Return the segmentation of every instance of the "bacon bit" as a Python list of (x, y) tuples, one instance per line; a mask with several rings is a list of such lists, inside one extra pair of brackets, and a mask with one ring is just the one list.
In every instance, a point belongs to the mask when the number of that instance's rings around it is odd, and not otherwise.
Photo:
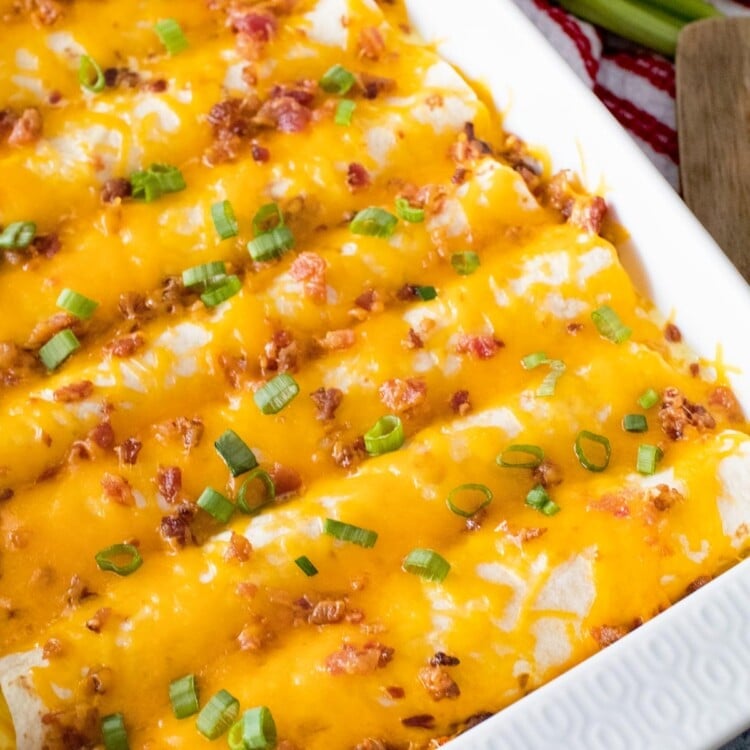
[(402, 339), (401, 343), (404, 348), (408, 350), (414, 350), (424, 348), (424, 343), (420, 336), (411, 328), (409, 328), (406, 338)]
[(394, 649), (383, 645), (378, 642), (367, 642), (361, 648), (346, 642), (341, 649), (329, 655), (326, 660), (325, 666), (327, 671), (333, 675), (345, 674), (354, 675), (363, 675), (373, 673), (376, 669), (385, 667), (393, 658)]
[(97, 746), (101, 737), (99, 712), (96, 708), (78, 703), (70, 708), (45, 714), (41, 718), (42, 724), (46, 726), (54, 726), (56, 739), (59, 738), (61, 750), (80, 750)]
[(43, 128), (43, 122), (41, 112), (35, 106), (24, 110), (19, 118), (14, 124), (7, 140), (8, 144), (12, 146), (25, 146), (36, 142), (41, 136)]
[(389, 746), (381, 740), (372, 738), (366, 738), (361, 742), (360, 742), (355, 746), (354, 750), (389, 750)]
[(486, 519), (487, 515), (487, 511), (486, 508), (481, 508), (465, 519), (465, 528), (467, 532), (473, 532), (479, 530)]
[[(471, 729), (495, 715), (490, 712), (482, 711), (468, 717), (464, 722), (464, 726), (465, 730)], [(527, 681), (528, 679), (528, 675), (524, 675)], [(525, 684), (520, 687), (524, 688)]]
[(458, 390), (451, 395), (450, 402), (450, 406), (453, 412), (461, 416), (465, 416), (472, 408), (468, 390)]
[(704, 575), (700, 576), (694, 580), (687, 586), (685, 591), (685, 595), (689, 595), (694, 593), (700, 588), (701, 588), (709, 583), (713, 580), (712, 576)]
[(50, 638), (45, 643), (43, 647), (43, 658), (46, 660), (62, 655), (64, 650), (62, 642), (56, 638)]
[(588, 504), (588, 508), (610, 513), (618, 518), (625, 518), (630, 516), (630, 509), (627, 497), (622, 494), (606, 494)]
[(254, 119), (260, 107), (260, 101), (255, 97), (247, 97), (243, 99), (235, 98), (226, 99), (213, 105), (209, 111), (207, 119), (212, 128), (214, 140), (205, 155), (206, 162), (211, 166), (221, 163), (234, 160), (241, 150), (244, 138), (251, 136), (256, 130)]
[(102, 422), (98, 424), (90, 431), (88, 436), (90, 440), (100, 448), (104, 450), (110, 450), (114, 448), (115, 442), (115, 436), (113, 428), (109, 422)]
[(159, 530), (162, 539), (167, 542), (174, 551), (177, 551), (193, 541), (193, 536), (191, 531), (190, 524), (195, 514), (195, 508), (189, 503), (181, 503), (173, 514), (165, 516), (161, 519)]
[(299, 473), (295, 469), (283, 465), (279, 463), (274, 463), (269, 472), (275, 487), (277, 497), (299, 490), (302, 485), (302, 479)]
[(95, 668), (90, 668), (87, 673), (85, 680), (84, 690), (90, 694), (105, 694), (111, 686), (113, 679), (113, 672), (111, 668), (107, 667), (99, 667)]
[(110, 616), (112, 612), (111, 607), (105, 607), (99, 609), (92, 617), (87, 620), (85, 624), (86, 628), (95, 633), (100, 633)]
[(65, 592), (64, 599), (68, 607), (75, 607), (85, 599), (95, 595), (89, 590), (81, 578), (77, 574), (72, 577), (69, 585)]
[(118, 302), (118, 308), (120, 313), (125, 319), (138, 321), (147, 319), (155, 314), (152, 305), (145, 295), (135, 292), (125, 292), (120, 295)]
[(360, 436), (351, 443), (347, 443), (342, 440), (336, 440), (332, 446), (331, 453), (333, 461), (339, 466), (346, 469), (350, 468), (364, 459), (367, 455), (363, 437)]
[(403, 699), (405, 696), (405, 691), (403, 687), (397, 686), (386, 686), (385, 689), (390, 697), (396, 700)]
[(353, 162), (348, 165), (346, 183), (351, 192), (356, 192), (371, 185), (371, 178), (368, 172), (364, 166), (357, 162)]
[(591, 628), (591, 634), (594, 639), (601, 648), (605, 648), (628, 634), (632, 628), (627, 626), (621, 625), (609, 626), (611, 625), (604, 625)]
[(107, 498), (123, 506), (133, 506), (135, 501), (130, 484), (124, 477), (106, 472), (101, 479), (101, 485)]
[(285, 329), (273, 333), (271, 340), (264, 345), (264, 350), (259, 359), (261, 372), (264, 376), (270, 373), (285, 372), (289, 371), (294, 372), (297, 368), (298, 346), (292, 333)]
[(695, 362), (694, 362), (689, 365), (689, 370), (691, 374), (693, 377), (697, 377), (700, 373), (700, 367), (699, 363)]
[(439, 701), (445, 698), (452, 699), (459, 697), (460, 693), (460, 689), (458, 685), (443, 667), (437, 664), (425, 667), (419, 671), (418, 677), (423, 686), (435, 701)]
[(394, 79), (377, 76), (363, 72), (355, 75), (356, 79), (356, 84), (365, 99), (372, 100), (377, 98), (380, 93), (392, 91), (396, 89), (396, 80)]
[(0, 491), (0, 501), (6, 501), (12, 498), (15, 494), (13, 488), (2, 488)]
[(36, 324), (31, 333), (26, 346), (31, 349), (37, 349), (49, 341), (55, 335), (61, 331), (70, 328), (78, 336), (83, 330), (81, 320), (70, 313), (64, 312), (60, 312), (54, 314), (49, 318)]
[(237, 584), (235, 591), (236, 594), (244, 598), (251, 599), (257, 595), (258, 589), (257, 585), (248, 581), (243, 581)]
[(701, 405), (690, 402), (677, 388), (670, 387), (665, 389), (662, 395), (662, 403), (658, 414), (662, 429), (669, 438), (676, 441), (682, 438), (685, 430), (689, 425), (695, 427), (700, 431), (715, 428), (716, 424), (715, 419), (706, 408)]
[(109, 353), (113, 356), (120, 358), (130, 357), (137, 351), (145, 345), (145, 338), (139, 333), (133, 333), (126, 336), (120, 337), (112, 341), (104, 347), (104, 351)]
[(580, 323), (575, 322), (567, 324), (566, 329), (569, 334), (575, 335), (583, 329), (584, 325)]
[(181, 469), (176, 466), (162, 466), (160, 465), (157, 470), (156, 482), (158, 490), (161, 495), (168, 503), (173, 504), (177, 501), (180, 492), (182, 488), (182, 482)]
[(407, 727), (429, 729), (433, 729), (435, 724), (435, 717), (429, 714), (419, 714), (401, 719), (401, 724)]
[(563, 170), (552, 177), (547, 186), (546, 191), (547, 198), (551, 206), (560, 211), (569, 223), (577, 226), (584, 230), (593, 234), (600, 233), (607, 210), (607, 205), (603, 198), (596, 196), (590, 196), (584, 192), (574, 174), (568, 170)]
[(290, 268), (290, 274), (295, 280), (303, 283), (304, 294), (319, 303), (326, 301), (326, 261), (317, 253), (306, 251), (297, 255)]
[(237, 640), (240, 650), (252, 652), (258, 651), (262, 648), (263, 640), (259, 634), (260, 628), (256, 625), (249, 625), (244, 627), (237, 636)]
[(683, 495), (676, 489), (665, 484), (660, 484), (650, 489), (647, 494), (647, 498), (656, 510), (663, 512), (669, 509), (675, 504), (684, 500)]
[(9, 386), (16, 385), (40, 366), (39, 360), (31, 353), (26, 351), (13, 342), (0, 342), (0, 385)]
[(742, 409), (735, 395), (731, 389), (725, 386), (717, 386), (711, 390), (708, 396), (708, 404), (724, 412), (729, 422), (740, 422), (744, 419)]
[(668, 323), (665, 328), (664, 334), (667, 341), (674, 343), (678, 343), (682, 341), (682, 335), (680, 329), (676, 325), (672, 323)]
[(419, 298), (418, 293), (419, 285), (406, 283), (396, 292), (396, 297), (401, 301), (413, 301)]
[(31, 14), (31, 19), (35, 26), (49, 26), (54, 24), (63, 14), (63, 10), (60, 3), (55, 0), (27, 0), (26, 7), (32, 9)]
[(559, 485), (563, 481), (562, 470), (554, 463), (548, 459), (544, 459), (539, 466), (534, 469), (533, 474), (535, 481), (539, 483), (545, 488), (547, 488)]
[(455, 349), (457, 353), (462, 354), (468, 353), (472, 356), (482, 360), (486, 360), (494, 357), (498, 350), (504, 346), (504, 343), (490, 335), (475, 335), (461, 334), (456, 345)]
[(297, 81), (294, 85), (284, 84), (277, 84), (272, 88), (270, 96), (275, 99), (286, 97), (290, 97), (302, 105), (308, 107), (314, 102), (315, 97), (318, 92), (318, 82), (312, 79), (305, 79)]
[(232, 531), (230, 539), (227, 548), (224, 553), (224, 560), (229, 561), (236, 560), (241, 563), (245, 562), (250, 559), (252, 552), (252, 546), (249, 540), (245, 537)]
[(253, 159), (256, 163), (267, 163), (270, 157), (270, 153), (268, 149), (254, 142), (251, 146), (251, 155)]
[(423, 379), (415, 378), (395, 378), (384, 382), (378, 390), (381, 401), (390, 410), (396, 413), (403, 413), (420, 405), (426, 400), (427, 386)]
[(140, 82), (140, 76), (137, 72), (125, 67), (108, 67), (103, 72), (105, 84), (108, 88), (136, 88)]
[(246, 35), (259, 42), (268, 42), (277, 30), (277, 20), (272, 13), (265, 11), (257, 11), (240, 14), (239, 9), (231, 9), (228, 18), (228, 24), (234, 32), (241, 33)]
[(280, 96), (280, 97), (267, 100), (261, 107), (253, 121), (260, 125), (273, 128), (280, 132), (289, 133), (297, 133), (302, 131), (307, 127), (312, 117), (311, 109), (300, 103), (294, 96)]
[(460, 660), (459, 658), (445, 653), (441, 651), (437, 651), (430, 659), (428, 663), (432, 666), (456, 666), (460, 664)]
[(355, 305), (363, 310), (370, 312), (381, 312), (384, 308), (383, 304), (378, 293), (375, 289), (368, 288), (355, 299)]
[(524, 542), (532, 541), (544, 535), (547, 531), (547, 527), (525, 527), (520, 529), (517, 535), (521, 542), (526, 543)]
[(316, 416), (318, 420), (325, 421), (332, 420), (343, 399), (343, 393), (340, 389), (334, 388), (328, 389), (322, 387), (310, 394), (317, 408), (317, 412)]
[(344, 619), (347, 612), (347, 605), (345, 601), (341, 600), (320, 600), (313, 608), (307, 619), (310, 624), (318, 625), (335, 624), (340, 622)]
[(385, 50), (385, 42), (378, 28), (374, 27), (366, 27), (361, 30), (359, 34), (358, 41), (359, 56), (363, 58), (375, 61), (379, 60), (382, 54)]
[(50, 234), (37, 236), (32, 240), (31, 247), (33, 253), (40, 255), (46, 258), (52, 258), (61, 250), (61, 243), (59, 237), (55, 232)]
[(68, 403), (80, 402), (92, 395), (94, 386), (92, 382), (88, 380), (84, 380), (60, 387), (53, 392), (53, 398), (55, 402)]
[(140, 451), (142, 447), (142, 442), (133, 437), (129, 437), (119, 445), (115, 446), (115, 451), (118, 457), (120, 463), (130, 465), (135, 465)]
[(184, 417), (176, 417), (178, 418), (156, 425), (155, 430), (157, 437), (164, 439), (175, 437), (179, 435), (182, 439), (185, 450), (189, 453), (192, 449), (200, 444), (204, 430), (204, 426), (202, 420), (197, 417), (190, 418)]
[(320, 347), (326, 351), (338, 351), (351, 348), (356, 343), (356, 335), (353, 329), (340, 329), (326, 332), (323, 338), (315, 339)]
[(451, 178), (451, 183), (458, 186), (463, 184), (467, 178), (468, 172), (465, 168), (459, 167), (454, 172)]
[(492, 155), (492, 148), (484, 141), (476, 138), (473, 123), (469, 122), (464, 124), (464, 132), (459, 135), (457, 139), (450, 147), (449, 154), (458, 167), (465, 176), (467, 166), (474, 166), (475, 162), (488, 155)]

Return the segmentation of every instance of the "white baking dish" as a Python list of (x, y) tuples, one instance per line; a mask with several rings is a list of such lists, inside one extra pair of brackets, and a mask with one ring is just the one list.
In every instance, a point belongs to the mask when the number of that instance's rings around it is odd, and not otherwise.
[[(414, 26), (423, 38), (435, 42), (443, 56), (490, 91), (499, 110), (505, 113), (505, 128), (548, 150), (554, 169), (574, 168), (590, 190), (604, 194), (616, 219), (628, 230), (631, 238), (617, 249), (640, 291), (678, 324), (689, 346), (706, 360), (728, 362), (734, 389), (746, 411), (750, 410), (750, 289), (706, 232), (627, 135), (510, 0), (406, 0)], [(750, 607), (750, 563), (742, 563), (617, 643), (450, 743), (450, 747), (531, 750), (546, 748), (622, 750), (706, 750), (723, 743), (750, 725)]]

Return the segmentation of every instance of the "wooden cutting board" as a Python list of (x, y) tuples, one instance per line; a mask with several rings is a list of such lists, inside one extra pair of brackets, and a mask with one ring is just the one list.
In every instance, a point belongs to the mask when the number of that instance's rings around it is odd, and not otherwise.
[(677, 106), (680, 156), (681, 186), (685, 201), (746, 279), (750, 282), (750, 17), (710, 19), (687, 25), (679, 37), (677, 56)]

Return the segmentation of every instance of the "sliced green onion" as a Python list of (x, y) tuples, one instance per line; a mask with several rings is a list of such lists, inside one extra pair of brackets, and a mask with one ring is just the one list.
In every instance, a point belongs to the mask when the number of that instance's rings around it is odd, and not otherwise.
[(336, 125), (347, 127), (351, 125), (353, 114), (356, 107), (355, 101), (348, 99), (343, 99), (338, 102), (334, 117), (334, 121)]
[(407, 555), (403, 562), (403, 569), (407, 572), (417, 575), (428, 581), (443, 582), (450, 571), (451, 567), (447, 560), (434, 550), (428, 549), (416, 548)]
[(252, 220), (252, 225), (254, 236), (258, 236), (269, 232), (273, 229), (284, 225), (284, 220), (282, 212), (278, 204), (274, 203), (265, 204), (258, 209)]
[(158, 21), (154, 26), (154, 30), (169, 54), (174, 55), (185, 50), (188, 46), (188, 42), (179, 23), (174, 19), (169, 18)]
[(689, 21), (712, 17), (721, 16), (721, 12), (712, 5), (702, 0), (644, 0), (647, 4), (652, 6), (672, 15), (677, 16)]
[(200, 712), (196, 721), (196, 726), (199, 732), (210, 740), (214, 740), (221, 736), (235, 721), (239, 713), (240, 704), (238, 700), (227, 691), (222, 689), (213, 696)]
[(546, 375), (536, 391), (536, 395), (540, 397), (548, 397), (554, 395), (557, 382), (566, 369), (565, 363), (561, 360), (549, 360), (550, 372)]
[(392, 236), (398, 222), (398, 218), (384, 209), (377, 207), (368, 207), (358, 212), (350, 223), (349, 227), (351, 232), (358, 235), (373, 236), (383, 238), (388, 238)]
[(641, 414), (627, 414), (622, 421), (622, 426), (625, 431), (639, 433), (648, 431), (648, 425), (646, 417)]
[(295, 243), (294, 237), (290, 229), (286, 226), (282, 225), (274, 228), (256, 237), (247, 243), (247, 248), (252, 258), (257, 262), (265, 262), (279, 258), (286, 251), (294, 247)]
[(214, 261), (186, 269), (182, 274), (182, 279), (184, 287), (190, 287), (215, 283), (226, 276), (226, 267), (224, 261)]
[(38, 354), (40, 359), (47, 369), (51, 371), (55, 369), (61, 364), (74, 352), (80, 347), (80, 343), (72, 330), (66, 329), (56, 334), (44, 345), (39, 350)]
[(241, 719), (231, 727), (228, 737), (229, 750), (270, 750), (276, 746), (277, 736), (276, 726), (270, 710), (265, 705), (245, 711)]
[(414, 291), (419, 298), (424, 301), (431, 301), (437, 297), (437, 292), (434, 286), (417, 286)]
[(552, 500), (542, 485), (537, 485), (527, 494), (525, 502), (529, 506), (548, 516), (554, 515), (560, 511), (560, 507)]
[(213, 307), (229, 299), (238, 293), (242, 287), (242, 282), (237, 275), (230, 275), (209, 286), (201, 295), (201, 300), (206, 307)]
[(299, 386), (292, 376), (287, 373), (280, 373), (271, 380), (266, 383), (254, 393), (253, 397), (256, 404), (263, 414), (269, 415), (277, 413), (287, 406), (299, 393)]
[(193, 715), (199, 711), (199, 703), (197, 686), (194, 673), (182, 677), (171, 682), (169, 686), (169, 696), (172, 709), (174, 714), (177, 719), (183, 719)]
[(6, 227), (0, 234), (0, 249), (19, 249), (27, 247), (35, 237), (36, 231), (36, 224), (33, 222), (13, 222)]
[[(237, 497), (237, 509), (246, 514), (254, 514), (274, 500), (276, 494), (275, 489), (275, 484), (271, 476), (264, 470), (257, 467), (250, 472), (240, 488)], [(263, 493), (257, 501), (253, 503), (250, 502), (247, 495), (251, 486), (257, 479), (263, 487)]]
[[(467, 483), (458, 486), (451, 490), (446, 500), (447, 507), (455, 514), (465, 518), (469, 518), (490, 504), (493, 499), (493, 492), (485, 485), (477, 483)], [(465, 510), (457, 505), (455, 501), (457, 495), (465, 493), (475, 493), (479, 492), (483, 497), (479, 504), (469, 510)]]
[(240, 437), (237, 433), (230, 429), (228, 429), (215, 441), (214, 445), (217, 452), (227, 465), (231, 474), (235, 477), (249, 471), (257, 466), (257, 461), (253, 452)]
[(61, 291), (56, 302), (57, 306), (67, 311), (81, 319), (89, 319), (99, 305), (99, 303), (81, 294), (66, 288)]
[(139, 568), (142, 564), (143, 560), (138, 550), (134, 545), (125, 543), (120, 543), (109, 546), (95, 554), (95, 560), (100, 570), (104, 571), (113, 572), (121, 576), (125, 576), (129, 575)]
[(396, 213), (399, 218), (409, 223), (420, 223), (424, 221), (425, 217), (425, 211), (421, 208), (413, 207), (407, 199), (403, 198), (397, 198), (395, 202)]
[(370, 548), (374, 546), (377, 540), (378, 536), (377, 532), (330, 518), (326, 518), (324, 522), (323, 532), (341, 541), (349, 542), (365, 548)]
[[(604, 436), (589, 431), (583, 430), (577, 434), (574, 446), (574, 450), (577, 457), (582, 466), (586, 469), (593, 472), (603, 472), (608, 466), (611, 454), (611, 448), (610, 441)], [(604, 453), (603, 459), (597, 462), (587, 456), (584, 444), (587, 442), (602, 446)]]
[(318, 573), (318, 569), (315, 566), (309, 559), (307, 556), (301, 556), (296, 558), (294, 562), (305, 574), (306, 576), (310, 577), (314, 576)]
[(471, 275), (479, 268), (480, 264), (479, 256), (474, 251), (465, 251), (451, 254), (451, 264), (455, 271), (460, 275)]
[(150, 202), (168, 193), (178, 192), (186, 188), (186, 184), (183, 176), (179, 168), (166, 164), (153, 163), (145, 170), (134, 172), (130, 177), (133, 198), (142, 200), (146, 202)]
[(217, 233), (222, 240), (237, 236), (239, 230), (237, 221), (231, 204), (229, 200), (222, 200), (211, 205), (211, 214), (215, 229)]
[(603, 305), (591, 313), (591, 317), (600, 335), (615, 343), (620, 344), (627, 340), (632, 334), (632, 329), (624, 325), (615, 311), (607, 305)]
[(656, 466), (663, 456), (663, 452), (658, 446), (647, 444), (641, 444), (638, 448), (636, 468), (639, 473), (646, 475), (653, 475), (656, 470)]
[(129, 743), (124, 723), (124, 718), (122, 713), (115, 713), (102, 717), (100, 726), (105, 749), (108, 750), (129, 750)]
[(654, 389), (649, 387), (638, 399), (638, 404), (644, 409), (649, 409), (655, 405), (660, 401), (660, 394)]
[(355, 76), (341, 65), (337, 64), (328, 69), (319, 82), (321, 89), (327, 93), (342, 95), (346, 94), (352, 87), (356, 81)]
[(230, 519), (234, 511), (235, 507), (231, 501), (219, 492), (210, 487), (206, 487), (200, 496), (197, 501), (197, 505), (216, 520), (221, 523), (227, 523)]
[(93, 93), (99, 93), (105, 88), (106, 82), (102, 69), (93, 58), (86, 54), (80, 56), (78, 72), (78, 79), (81, 86), (85, 89)]
[[(519, 444), (515, 444), (507, 447), (496, 459), (496, 463), (503, 468), (511, 468), (534, 469), (541, 465), (544, 459), (544, 453), (542, 448), (535, 445)], [(516, 454), (524, 457), (531, 456), (531, 460), (515, 460), (511, 457)]]
[(540, 351), (529, 354), (525, 356), (521, 359), (521, 363), (524, 369), (534, 369), (537, 367), (550, 361), (546, 354), (546, 353)]
[(385, 415), (378, 420), (372, 428), (365, 433), (364, 438), (365, 447), (368, 454), (374, 456), (379, 455), (397, 450), (402, 446), (405, 440), (403, 425), (400, 418), (394, 415)]

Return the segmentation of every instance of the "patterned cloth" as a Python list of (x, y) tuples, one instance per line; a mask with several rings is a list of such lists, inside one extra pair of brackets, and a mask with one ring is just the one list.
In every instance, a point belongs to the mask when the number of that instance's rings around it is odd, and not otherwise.
[[(676, 189), (679, 183), (678, 168), (679, 160), (675, 108), (675, 75), (673, 62), (659, 55), (645, 51), (572, 16), (546, 0), (514, 0), (565, 58), (584, 82), (594, 91), (616, 118), (631, 134), (656, 166)], [(716, 7), (729, 15), (750, 14), (750, 0), (711, 0)]]

